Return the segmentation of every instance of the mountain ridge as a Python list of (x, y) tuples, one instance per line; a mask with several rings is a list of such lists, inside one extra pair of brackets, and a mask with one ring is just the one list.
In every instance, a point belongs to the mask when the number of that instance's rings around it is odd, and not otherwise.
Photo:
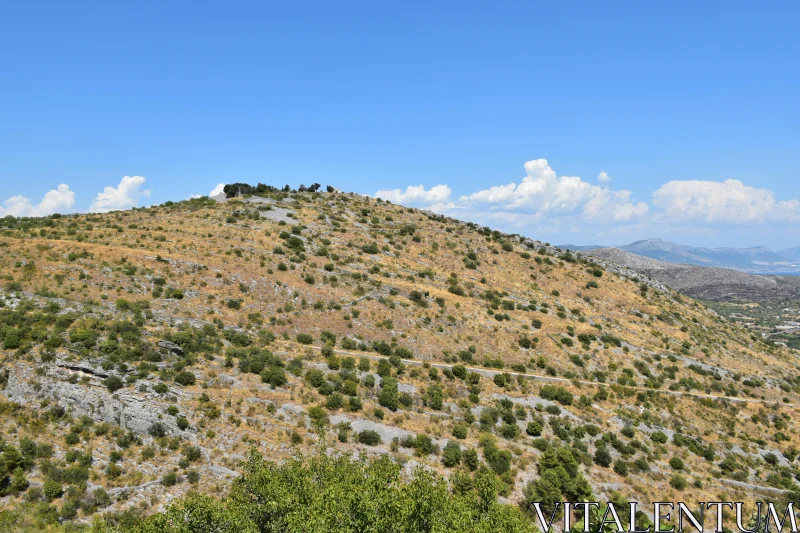
[(563, 248), (578, 251), (586, 251), (604, 248), (615, 248), (654, 259), (671, 263), (732, 269), (755, 274), (771, 274), (800, 273), (800, 247), (790, 248), (777, 252), (765, 246), (757, 246), (745, 248), (725, 247), (699, 247), (681, 244), (657, 238), (651, 238), (636, 241), (627, 245), (609, 247), (586, 245), (582, 246), (564, 245)]

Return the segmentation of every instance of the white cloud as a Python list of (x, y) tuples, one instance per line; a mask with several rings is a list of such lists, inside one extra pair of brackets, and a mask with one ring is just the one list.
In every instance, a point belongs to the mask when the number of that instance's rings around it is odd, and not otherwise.
[(606, 171), (601, 171), (597, 178), (598, 182), (603, 183), (607, 183), (611, 181), (611, 177), (609, 175)]
[(0, 210), (0, 216), (31, 217), (36, 217), (48, 215), (69, 210), (75, 204), (75, 195), (66, 184), (60, 184), (57, 188), (47, 192), (39, 204), (33, 205), (29, 199), (20, 195), (14, 196), (6, 200)]
[(137, 206), (141, 197), (149, 198), (151, 190), (140, 190), (146, 179), (140, 176), (124, 176), (116, 188), (109, 186), (104, 188), (103, 192), (99, 193), (93, 202), (90, 207), (90, 212), (101, 213), (117, 210), (128, 209)]
[(679, 220), (695, 219), (710, 222), (718, 222), (738, 224), (771, 221), (800, 221), (800, 200), (776, 201), (771, 190), (744, 185), (741, 181), (729, 179), (723, 182), (697, 180), (671, 181), (661, 186), (652, 196), (654, 205), (664, 210), (664, 214), (669, 218)]
[(224, 183), (218, 183), (214, 189), (207, 195), (210, 197), (212, 197), (222, 193), (225, 185), (227, 185)]
[[(519, 184), (513, 183), (491, 187), (460, 198), (459, 203), (466, 207), (521, 213), (537, 213), (545, 215), (577, 215), (587, 220), (599, 222), (613, 222), (627, 221), (647, 214), (649, 209), (646, 203), (632, 201), (630, 191), (614, 191), (605, 186), (592, 185), (579, 177), (565, 176), (558, 177), (545, 158), (525, 162), (526, 175)], [(604, 171), (600, 176), (611, 180)]]
[(390, 201), (399, 204), (411, 204), (426, 205), (444, 202), (448, 200), (452, 192), (451, 188), (446, 185), (436, 185), (427, 190), (421, 185), (417, 186), (408, 186), (404, 192), (400, 189), (388, 190), (380, 190), (375, 193), (375, 197)]

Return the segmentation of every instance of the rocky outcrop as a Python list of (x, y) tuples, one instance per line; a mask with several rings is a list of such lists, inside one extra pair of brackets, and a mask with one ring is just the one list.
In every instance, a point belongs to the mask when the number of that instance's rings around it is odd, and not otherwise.
[(177, 344), (170, 341), (164, 340), (158, 341), (158, 346), (163, 349), (167, 351), (172, 353), (172, 354), (181, 356), (184, 354), (184, 350)]
[[(179, 435), (191, 441), (195, 440), (194, 432), (180, 430), (177, 426), (175, 417), (167, 415), (165, 411), (169, 403), (152, 391), (145, 392), (128, 388), (121, 389), (112, 394), (103, 384), (103, 379), (110, 374), (85, 363), (70, 363), (61, 358), (52, 363), (38, 365), (45, 373), (36, 373), (34, 367), (23, 361), (5, 365), (8, 375), (8, 381), (2, 393), (9, 401), (34, 407), (39, 407), (44, 399), (62, 407), (73, 416), (87, 415), (95, 421), (118, 425), (141, 435), (148, 435), (151, 427), (160, 422), (166, 435)], [(139, 385), (146, 383), (140, 380)]]

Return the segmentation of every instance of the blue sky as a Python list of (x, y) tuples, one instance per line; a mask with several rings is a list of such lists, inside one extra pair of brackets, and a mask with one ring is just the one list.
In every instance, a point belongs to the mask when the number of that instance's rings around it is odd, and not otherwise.
[(556, 243), (626, 243), (639, 238), (660, 237), (697, 245), (742, 246), (764, 244), (777, 248), (800, 245), (800, 68), (799, 2), (484, 2), (322, 2), (172, 2), (7, 2), (0, 17), (0, 215), (116, 209), (206, 194), (219, 183), (237, 181), (295, 185), (317, 182), (435, 210)]

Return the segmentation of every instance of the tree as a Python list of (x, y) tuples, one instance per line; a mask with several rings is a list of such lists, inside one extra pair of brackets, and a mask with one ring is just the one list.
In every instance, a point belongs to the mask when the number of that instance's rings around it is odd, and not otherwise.
[(531, 503), (540, 501), (543, 510), (549, 513), (553, 511), (556, 502), (567, 501), (574, 502), (591, 501), (592, 489), (579, 470), (578, 463), (571, 451), (564, 447), (550, 447), (542, 454), (538, 466), (539, 478), (528, 483), (523, 492), (522, 507), (530, 513), (535, 513)]
[(13, 472), (11, 480), (9, 487), (9, 491), (13, 494), (19, 493), (25, 491), (28, 487), (29, 483), (25, 475), (24, 471), (21, 467), (17, 467)]
[[(469, 488), (462, 493), (452, 492), (443, 477), (418, 467), (407, 481), (401, 474), (401, 466), (385, 456), (371, 460), (323, 454), (307, 459), (291, 459), (279, 465), (265, 460), (252, 449), (243, 466), (242, 475), (234, 481), (229, 497), (224, 501), (193, 494), (172, 503), (166, 512), (150, 517), (140, 526), (132, 528), (136, 533), (187, 533), (191, 531), (212, 531), (219, 533), (274, 531), (313, 531), (339, 533), (354, 531), (403, 531), (409, 533), (428, 531), (444, 531), (456, 533), (492, 533), (498, 531), (514, 533), (534, 533), (534, 525), (518, 508), (497, 502), (497, 481), (493, 473), (485, 469), (475, 476), (475, 494)], [(391, 505), (365, 505), (365, 502), (391, 502)]]
[(2, 454), (2, 470), (0, 478), (6, 475), (10, 475), (19, 468), (24, 468), (25, 463), (24, 458), (16, 447), (9, 445), (5, 447), (5, 448)]

